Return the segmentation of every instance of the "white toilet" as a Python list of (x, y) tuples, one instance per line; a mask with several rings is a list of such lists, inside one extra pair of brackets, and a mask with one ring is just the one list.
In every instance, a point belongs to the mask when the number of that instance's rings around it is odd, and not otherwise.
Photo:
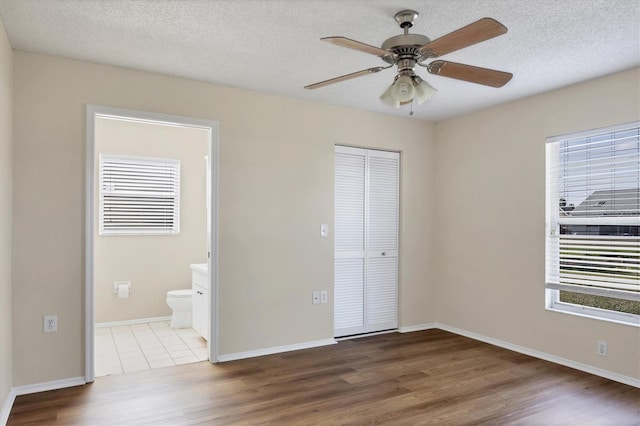
[(192, 289), (185, 289), (183, 290), (173, 290), (167, 292), (167, 304), (172, 310), (172, 314), (170, 326), (172, 328), (190, 328), (192, 325), (192, 297), (193, 293)]

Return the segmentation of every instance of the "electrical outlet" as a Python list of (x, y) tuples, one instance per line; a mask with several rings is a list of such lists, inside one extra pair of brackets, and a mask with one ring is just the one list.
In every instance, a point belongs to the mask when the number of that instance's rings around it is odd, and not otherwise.
[(601, 356), (606, 356), (607, 354), (607, 342), (605, 341), (598, 341), (597, 350), (598, 354)]
[(58, 331), (58, 319), (57, 315), (46, 315), (45, 314), (43, 323), (44, 333), (54, 333)]
[(320, 302), (320, 291), (313, 291), (312, 296), (312, 304), (319, 304)]
[(328, 294), (326, 290), (320, 292), (320, 303), (322, 304), (326, 304), (328, 301)]

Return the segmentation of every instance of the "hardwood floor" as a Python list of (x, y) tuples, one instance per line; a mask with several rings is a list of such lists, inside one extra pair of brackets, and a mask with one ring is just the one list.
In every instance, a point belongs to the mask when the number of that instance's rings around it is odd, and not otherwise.
[(213, 365), (204, 362), (117, 376), (101, 377), (89, 385), (17, 397), (7, 425), (55, 424), (80, 425), (122, 425), (145, 424), (155, 425), (316, 424), (425, 424), (628, 425), (640, 425), (640, 389), (438, 330), (402, 334), (395, 333), (343, 341), (335, 345)]

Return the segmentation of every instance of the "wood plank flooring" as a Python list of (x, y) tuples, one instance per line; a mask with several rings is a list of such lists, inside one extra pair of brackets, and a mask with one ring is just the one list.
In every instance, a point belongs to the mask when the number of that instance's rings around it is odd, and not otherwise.
[(392, 424), (415, 425), (441, 424), (550, 425), (640, 425), (640, 389), (496, 347), (439, 330), (402, 334), (394, 333), (343, 341), (335, 345), (213, 365), (205, 362), (136, 373), (98, 378), (89, 385), (17, 397), (7, 425), (63, 424), (68, 425), (150, 425), (323, 424)]

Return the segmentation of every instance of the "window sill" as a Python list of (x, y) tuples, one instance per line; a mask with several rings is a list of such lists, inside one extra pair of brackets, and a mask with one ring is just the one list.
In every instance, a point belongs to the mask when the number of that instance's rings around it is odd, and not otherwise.
[(629, 314), (606, 311), (600, 309), (556, 302), (546, 307), (546, 310), (560, 313), (573, 315), (592, 319), (605, 321), (640, 328), (640, 315)]

